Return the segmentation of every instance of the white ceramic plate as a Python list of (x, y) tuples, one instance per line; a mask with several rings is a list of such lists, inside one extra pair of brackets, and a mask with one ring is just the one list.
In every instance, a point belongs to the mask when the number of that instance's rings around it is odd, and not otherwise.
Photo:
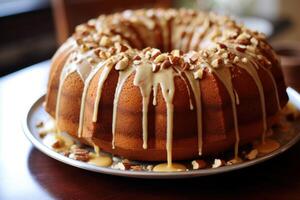
[[(72, 166), (87, 170), (96, 172), (101, 173), (127, 177), (146, 178), (150, 179), (157, 178), (163, 179), (180, 178), (188, 178), (193, 177), (206, 176), (214, 174), (222, 173), (239, 169), (251, 166), (267, 160), (273, 157), (278, 155), (293, 146), (300, 138), (300, 131), (296, 131), (290, 138), (282, 143), (280, 148), (273, 152), (264, 156), (255, 159), (250, 161), (246, 161), (239, 164), (225, 166), (218, 168), (211, 168), (207, 169), (193, 170), (181, 172), (162, 172), (142, 171), (138, 171), (124, 170), (114, 169), (110, 167), (100, 167), (83, 162), (71, 159), (63, 155), (58, 153), (44, 144), (39, 136), (38, 131), (36, 124), (38, 121), (45, 120), (49, 118), (42, 105), (44, 101), (44, 95), (36, 100), (28, 109), (23, 119), (23, 129), (25, 134), (35, 147), (47, 155), (57, 160)], [(288, 87), (287, 91), (291, 102), (300, 110), (300, 95), (294, 90)], [(300, 125), (298, 122), (297, 126), (297, 130), (300, 130)]]

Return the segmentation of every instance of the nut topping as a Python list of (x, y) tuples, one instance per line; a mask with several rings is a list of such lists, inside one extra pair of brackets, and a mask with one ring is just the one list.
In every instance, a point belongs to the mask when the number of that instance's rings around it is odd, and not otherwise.
[(126, 57), (123, 58), (123, 59), (118, 62), (115, 66), (115, 69), (118, 70), (123, 70), (127, 68), (129, 63), (129, 59)]
[(213, 164), (212, 167), (213, 168), (218, 168), (224, 165), (225, 164), (223, 160), (219, 159), (215, 159)]
[(216, 68), (220, 66), (219, 65), (223, 64), (222, 63), (222, 59), (218, 58), (216, 59), (214, 59), (211, 63), (212, 67)]
[(100, 51), (99, 53), (99, 57), (102, 59), (107, 59), (109, 57), (108, 52)]
[(138, 165), (133, 165), (129, 167), (131, 168), (129, 169), (132, 169), (134, 171), (142, 171), (143, 170), (142, 166)]
[(125, 170), (126, 170), (125, 166), (122, 162), (119, 162), (111, 167), (114, 169)]
[(152, 48), (151, 47), (147, 47), (143, 49), (142, 52), (143, 53), (149, 52)]
[(135, 55), (133, 58), (133, 61), (140, 60), (141, 60), (141, 57), (139, 55)]
[(122, 159), (122, 163), (124, 166), (125, 170), (127, 170), (131, 168), (132, 164), (128, 159), (124, 159), (123, 161)]
[(239, 44), (246, 45), (250, 44), (250, 40), (251, 36), (250, 35), (246, 33), (243, 33), (239, 35), (236, 39)]
[(203, 160), (195, 160), (191, 162), (193, 169), (203, 169), (207, 167), (207, 163)]
[(203, 52), (202, 56), (203, 54), (203, 57), (208, 58), (209, 56), (207, 52)]
[(239, 158), (236, 158), (232, 159), (228, 161), (227, 161), (226, 165), (232, 165), (237, 164), (243, 162), (243, 160)]
[(239, 57), (237, 56), (235, 56), (233, 60), (233, 64), (234, 62), (235, 64), (239, 62)]
[(180, 57), (181, 53), (180, 50), (176, 50), (178, 49), (174, 50), (170, 53), (175, 57)]
[(227, 46), (224, 44), (219, 42), (218, 44), (221, 49), (227, 49)]
[(163, 64), (162, 62), (161, 66), (164, 70), (165, 69), (169, 68), (172, 64), (171, 63), (167, 58), (164, 62), (163, 60)]
[(243, 57), (241, 61), (244, 63), (247, 63), (248, 61), (248, 60), (245, 56), (244, 59)]
[(255, 53), (255, 47), (251, 46), (247, 46), (247, 51), (252, 52), (250, 53)]
[(258, 40), (256, 38), (252, 37), (250, 41), (254, 46), (257, 46), (258, 44)]
[(76, 147), (78, 148), (75, 148), (73, 149), (71, 155), (70, 153), (69, 158), (71, 158), (77, 160), (86, 162), (90, 159), (89, 154), (90, 153), (86, 150), (81, 148)]
[(157, 64), (153, 63), (152, 66), (152, 71), (155, 73), (159, 71), (160, 69), (160, 64)]
[(100, 46), (108, 47), (110, 44), (109, 38), (107, 36), (103, 36), (100, 40)]
[(142, 63), (142, 61), (140, 60), (134, 60), (133, 63), (134, 65), (138, 65)]
[(175, 56), (171, 56), (170, 58), (169, 56), (169, 60), (171, 64), (175, 65), (179, 65), (180, 61), (180, 57)]
[(151, 52), (149, 51), (148, 50), (145, 54), (145, 58), (148, 59), (152, 58), (151, 57)]
[(245, 52), (247, 47), (244, 45), (238, 45), (234, 48), (238, 51), (241, 52)]
[(226, 52), (222, 54), (221, 57), (224, 58), (228, 58), (228, 52), (227, 54)]
[(263, 60), (263, 56), (261, 55), (257, 55), (257, 57), (259, 60)]
[(160, 55), (161, 53), (162, 52), (158, 49), (155, 49), (155, 47), (151, 53), (151, 57), (153, 60), (157, 58), (156, 57)]
[(246, 156), (247, 159), (249, 160), (253, 160), (257, 157), (258, 153), (258, 150), (256, 149), (254, 149), (250, 151)]
[(203, 69), (202, 68), (198, 69), (195, 73), (194, 71), (194, 78), (197, 79), (202, 79), (203, 75)]
[(196, 62), (198, 59), (198, 54), (195, 52), (191, 52), (189, 56), (189, 59), (192, 64), (196, 63)]
[(52, 148), (57, 149), (58, 149), (64, 146), (64, 145), (63, 141), (56, 138), (55, 140), (51, 145)]
[(154, 63), (158, 63), (163, 61), (168, 57), (164, 54), (162, 54), (158, 55), (154, 60)]

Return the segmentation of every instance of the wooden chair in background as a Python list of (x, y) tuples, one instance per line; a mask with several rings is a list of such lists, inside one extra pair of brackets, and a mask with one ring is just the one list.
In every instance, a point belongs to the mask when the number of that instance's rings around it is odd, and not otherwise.
[(96, 17), (101, 14), (106, 14), (126, 9), (133, 9), (149, 7), (161, 7), (165, 8), (171, 6), (171, 0), (52, 0), (52, 4), (55, 23), (56, 27), (56, 31), (58, 44), (62, 43), (73, 33), (75, 26), (86, 21), (91, 18)]

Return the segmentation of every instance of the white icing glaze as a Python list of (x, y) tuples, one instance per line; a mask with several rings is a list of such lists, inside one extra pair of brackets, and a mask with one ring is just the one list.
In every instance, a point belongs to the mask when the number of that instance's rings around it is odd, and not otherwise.
[[(61, 94), (63, 85), (66, 79), (71, 73), (76, 72), (80, 77), (83, 82), (86, 80), (90, 73), (93, 68), (90, 63), (85, 60), (89, 57), (91, 57), (96, 60), (94, 61), (98, 61), (98, 60), (95, 56), (92, 51), (82, 54), (83, 53), (78, 53), (78, 49), (70, 55), (63, 68), (60, 77), (59, 88), (57, 97), (56, 114), (56, 121), (58, 121), (59, 116), (60, 102)], [(75, 40), (70, 40), (71, 42)], [(74, 61), (75, 59), (76, 57), (76, 61)]]
[(243, 56), (245, 56), (250, 60), (246, 63), (240, 63), (238, 66), (243, 69), (247, 71), (247, 73), (251, 76), (255, 83), (258, 89), (260, 100), (262, 114), (263, 132), (263, 137), (267, 129), (266, 108), (265, 104), (265, 100), (263, 86), (256, 69), (255, 66), (251, 60), (251, 58), (245, 55)]
[(112, 65), (104, 65), (103, 70), (99, 78), (98, 83), (96, 94), (96, 96), (94, 104), (93, 116), (92, 120), (93, 122), (97, 122), (97, 118), (98, 114), (100, 100), (101, 98), (102, 90), (104, 83), (108, 76), (112, 68)]
[(85, 105), (87, 92), (90, 85), (91, 80), (92, 80), (100, 68), (101, 67), (104, 65), (100, 64), (92, 71), (91, 71), (89, 75), (87, 76), (85, 81), (84, 82), (84, 86), (82, 95), (81, 100), (80, 112), (79, 121), (78, 133), (78, 137), (82, 137), (82, 135), (84, 119)]
[(238, 157), (239, 143), (240, 138), (239, 135), (238, 122), (237, 113), (236, 102), (234, 93), (234, 89), (232, 84), (232, 80), (230, 68), (228, 67), (221, 67), (216, 70), (212, 68), (211, 68), (213, 72), (219, 79), (222, 82), (226, 89), (230, 97), (231, 101), (233, 115), (234, 125), (234, 130), (236, 139), (235, 144), (234, 153), (236, 158)]
[(143, 63), (140, 65), (136, 66), (136, 72), (134, 81), (134, 85), (139, 86), (140, 88), (143, 99), (143, 148), (147, 148), (147, 123), (148, 119), (147, 114), (150, 95), (153, 87), (153, 85), (156, 91), (158, 84), (161, 88), (162, 94), (166, 104), (167, 112), (167, 131), (166, 129), (167, 139), (166, 144), (168, 165), (171, 166), (172, 164), (172, 151), (173, 129), (173, 118), (174, 110), (173, 99), (175, 91), (174, 82), (175, 71), (171, 68), (167, 69), (162, 69), (156, 73), (152, 73), (152, 65), (149, 63)]
[(271, 80), (273, 84), (274, 89), (276, 97), (277, 107), (278, 105), (278, 110), (281, 110), (282, 109), (280, 103), (278, 91), (277, 84), (273, 75), (269, 69), (263, 67), (263, 68), (267, 73), (271, 79)]
[(127, 69), (123, 71), (119, 71), (119, 76), (117, 86), (115, 92), (113, 105), (113, 109), (112, 126), (112, 147), (114, 150), (115, 146), (115, 136), (116, 124), (117, 114), (117, 110), (119, 99), (120, 94), (122, 90), (122, 88), (124, 84), (127, 79), (132, 73), (134, 70), (134, 68), (132, 67), (128, 67)]
[(147, 150), (148, 130), (148, 109), (150, 96), (152, 88), (153, 76), (151, 64), (147, 64), (149, 65), (144, 65), (136, 67), (136, 72), (134, 80), (134, 85), (139, 87), (143, 98), (142, 103), (143, 106), (142, 111), (142, 118), (143, 138), (143, 148)]
[(247, 55), (253, 59), (253, 63), (257, 68), (257, 70), (260, 66), (265, 72), (266, 70), (266, 72), (270, 78), (272, 82), (275, 93), (276, 99), (278, 110), (281, 110), (281, 107), (279, 97), (278, 91), (277, 84), (273, 75), (271, 71), (267, 68), (262, 65), (258, 65), (255, 61), (256, 57), (257, 56), (251, 53), (249, 51)]
[(189, 100), (189, 104), (190, 110), (193, 110), (194, 108), (191, 96), (191, 92), (189, 87), (185, 79), (181, 74), (181, 73), (182, 72), (178, 73), (178, 77), (179, 76), (181, 80), (183, 80), (184, 83), (186, 87), (188, 94)]
[(192, 89), (194, 96), (196, 105), (197, 121), (198, 142), (198, 151), (199, 155), (202, 155), (203, 139), (203, 135), (202, 116), (202, 110), (201, 97), (201, 93), (200, 84), (199, 80), (194, 78), (192, 73), (190, 71), (186, 71), (185, 73), (188, 80)]
[(59, 84), (58, 90), (56, 103), (55, 118), (55, 122), (57, 130), (57, 132), (60, 132), (58, 124), (59, 117), (60, 111), (61, 97), (63, 85), (67, 77), (72, 73), (76, 71), (76, 65), (75, 63), (71, 63), (71, 60), (77, 55), (76, 52), (73, 52), (69, 57), (66, 63), (61, 72)]
[(234, 90), (235, 98), (236, 101), (236, 105), (239, 105), (240, 103), (239, 96), (235, 89)]

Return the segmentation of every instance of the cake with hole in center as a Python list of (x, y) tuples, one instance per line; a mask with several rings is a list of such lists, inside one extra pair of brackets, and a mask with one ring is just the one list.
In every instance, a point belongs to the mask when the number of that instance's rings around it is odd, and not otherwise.
[(76, 31), (58, 50), (52, 60), (46, 99), (46, 110), (55, 120), (57, 129), (67, 133), (89, 145), (94, 145), (109, 153), (133, 160), (150, 161), (166, 161), (170, 166), (173, 160), (193, 159), (200, 156), (220, 153), (231, 149), (237, 159), (239, 145), (249, 143), (258, 138), (265, 140), (266, 131), (274, 124), (281, 109), (288, 102), (279, 60), (263, 34), (250, 30), (227, 17), (209, 13), (185, 9), (141, 9), (100, 16), (76, 27)]

